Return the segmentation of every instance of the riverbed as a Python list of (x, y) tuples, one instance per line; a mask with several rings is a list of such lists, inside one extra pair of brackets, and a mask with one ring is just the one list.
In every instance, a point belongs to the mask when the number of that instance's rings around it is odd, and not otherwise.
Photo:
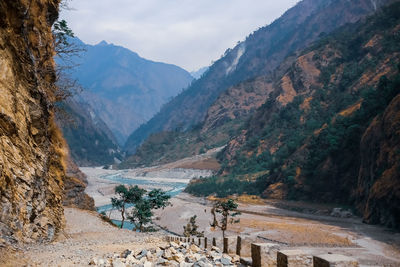
[(114, 191), (115, 187), (121, 184), (129, 186), (138, 185), (138, 186), (147, 190), (157, 189), (161, 189), (167, 192), (172, 197), (174, 197), (181, 193), (186, 187), (192, 178), (208, 177), (214, 174), (213, 172), (208, 170), (202, 170), (175, 168), (163, 168), (157, 167), (126, 170), (109, 170), (98, 167), (81, 167), (80, 169), (88, 176), (88, 185), (85, 192), (94, 199), (96, 208), (99, 213), (104, 212), (117, 222), (120, 220), (120, 214), (112, 209), (111, 198), (115, 196)]

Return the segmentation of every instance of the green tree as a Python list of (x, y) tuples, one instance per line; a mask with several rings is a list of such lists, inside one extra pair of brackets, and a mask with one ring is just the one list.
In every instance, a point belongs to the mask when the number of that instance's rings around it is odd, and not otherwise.
[(136, 226), (132, 229), (134, 230), (139, 229), (141, 233), (145, 231), (145, 230), (144, 226), (152, 221), (151, 218), (153, 215), (150, 202), (147, 200), (141, 200), (140, 202), (136, 204), (132, 211), (131, 215), (129, 216), (129, 220)]
[[(225, 236), (225, 232), (228, 228), (228, 224), (238, 223), (241, 219), (235, 219), (235, 217), (241, 214), (241, 213), (237, 211), (238, 204), (237, 204), (235, 200), (231, 199), (230, 199), (226, 201), (219, 201), (215, 202), (211, 211), (211, 212), (213, 216), (213, 221), (210, 225), (215, 228), (219, 228), (222, 230), (223, 236), (224, 238)], [(222, 216), (220, 220), (218, 221), (216, 214), (217, 213), (218, 213)]]
[(137, 185), (133, 187), (132, 186), (128, 188), (124, 185), (120, 185), (115, 187), (115, 192), (118, 196), (114, 198), (111, 198), (111, 203), (113, 207), (119, 211), (120, 211), (122, 219), (121, 222), (121, 227), (122, 229), (124, 224), (125, 218), (126, 208), (127, 204), (135, 204), (141, 201), (143, 197), (143, 196), (146, 192), (146, 190), (139, 188)]
[(163, 210), (167, 206), (172, 204), (169, 202), (170, 196), (160, 189), (154, 189), (147, 194), (146, 198), (143, 198), (143, 194), (138, 201), (135, 202), (135, 206), (132, 211), (131, 215), (127, 218), (136, 226), (133, 230), (138, 229), (142, 232), (146, 231), (145, 225), (152, 222), (151, 218), (153, 215), (153, 210), (162, 208)]

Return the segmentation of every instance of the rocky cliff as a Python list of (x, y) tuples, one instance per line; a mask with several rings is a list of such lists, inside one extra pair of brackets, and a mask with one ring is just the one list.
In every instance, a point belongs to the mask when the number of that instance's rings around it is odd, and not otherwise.
[(64, 190), (63, 205), (69, 207), (74, 207), (82, 209), (91, 210), (95, 210), (95, 204), (93, 199), (85, 193), (85, 190), (88, 182), (87, 180), (87, 176), (82, 172), (80, 170), (73, 160), (69, 156), (66, 161), (67, 163), (66, 175), (64, 179)]
[(363, 213), (365, 222), (376, 224), (384, 224), (393, 227), (399, 227), (400, 217), (400, 94), (394, 98), (384, 112), (375, 118), (363, 135), (361, 142), (361, 161), (358, 179), (357, 194), (359, 203), (357, 208)]
[(52, 241), (63, 225), (63, 214), (62, 199), (64, 168), (64, 144), (62, 136), (54, 121), (52, 106), (56, 89), (54, 85), (55, 78), (51, 26), (58, 16), (58, 0), (6, 0), (0, 2), (0, 152), (0, 242), (11, 242)]

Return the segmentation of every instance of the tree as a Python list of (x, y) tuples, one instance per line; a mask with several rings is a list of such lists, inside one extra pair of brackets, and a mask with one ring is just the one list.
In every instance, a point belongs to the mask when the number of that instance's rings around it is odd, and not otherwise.
[(133, 230), (138, 229), (142, 232), (146, 231), (145, 225), (152, 222), (151, 218), (153, 214), (152, 210), (161, 208), (163, 209), (167, 206), (172, 204), (168, 201), (170, 198), (170, 196), (160, 189), (154, 189), (148, 193), (146, 198), (141, 197), (136, 203), (135, 201), (135, 206), (132, 211), (131, 215), (127, 218), (136, 226)]
[(198, 227), (198, 226), (196, 223), (196, 221), (197, 215), (193, 215), (189, 220), (189, 221), (186, 226), (183, 226), (184, 230), (183, 235), (186, 237), (195, 236), (199, 237), (203, 237), (204, 235), (204, 231), (202, 232), (197, 231)]
[(153, 215), (151, 206), (150, 201), (146, 200), (141, 200), (140, 202), (136, 204), (132, 211), (131, 216), (129, 216), (130, 221), (135, 225), (135, 228), (131, 229), (134, 230), (139, 229), (141, 233), (145, 231), (144, 226), (152, 221), (151, 218)]
[[(233, 218), (241, 214), (240, 212), (236, 211), (238, 204), (232, 199), (230, 199), (226, 201), (219, 201), (215, 202), (212, 209), (211, 208), (211, 212), (213, 216), (213, 221), (210, 225), (214, 228), (218, 228), (217, 227), (221, 229), (223, 234), (223, 237), (225, 237), (225, 232), (228, 228), (228, 224), (238, 223), (241, 220)], [(220, 213), (222, 217), (221, 218), (219, 222), (217, 218), (216, 213)]]
[(148, 200), (152, 209), (158, 209), (162, 208), (162, 209), (171, 204), (168, 200), (172, 197), (166, 194), (167, 193), (159, 189), (154, 189), (148, 193)]
[(146, 190), (139, 188), (137, 185), (133, 187), (132, 186), (128, 188), (124, 185), (120, 185), (115, 187), (115, 193), (119, 196), (116, 198), (111, 198), (111, 203), (113, 207), (119, 211), (120, 211), (122, 219), (121, 222), (121, 228), (123, 228), (124, 223), (125, 219), (126, 205), (129, 204), (135, 204), (141, 201), (143, 197), (143, 196), (146, 192)]

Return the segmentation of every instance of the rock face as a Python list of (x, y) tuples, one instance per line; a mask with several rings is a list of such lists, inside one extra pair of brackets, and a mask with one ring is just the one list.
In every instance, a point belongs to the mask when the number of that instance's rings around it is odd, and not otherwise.
[(76, 165), (71, 158), (68, 158), (67, 165), (66, 176), (64, 180), (64, 192), (63, 205), (70, 207), (76, 207), (82, 209), (91, 210), (95, 210), (94, 200), (89, 196), (85, 193), (85, 191), (87, 184), (87, 176), (83, 173), (80, 170)]
[(0, 2), (0, 152), (0, 242), (14, 242), (47, 241), (52, 240), (63, 225), (63, 215), (62, 198), (64, 170), (64, 144), (62, 136), (54, 121), (51, 107), (55, 98), (54, 94), (56, 90), (54, 84), (55, 78), (51, 26), (58, 15), (58, 0), (8, 0)]
[(387, 225), (391, 227), (399, 227), (400, 217), (400, 94), (392, 100), (383, 115), (376, 117), (364, 134), (361, 143), (361, 165), (359, 174), (358, 185), (359, 209), (363, 212), (365, 221), (369, 223), (378, 224), (378, 223)]

